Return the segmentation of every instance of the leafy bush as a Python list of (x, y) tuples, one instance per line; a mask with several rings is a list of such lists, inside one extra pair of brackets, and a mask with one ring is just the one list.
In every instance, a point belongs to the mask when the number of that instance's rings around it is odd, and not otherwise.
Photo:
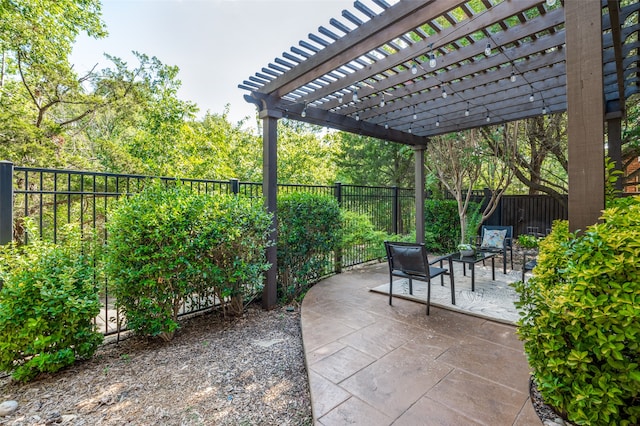
[(525, 343), (525, 349), (536, 383), (546, 401), (567, 414), (568, 419), (577, 424), (625, 425), (640, 424), (640, 198), (635, 198), (631, 204), (627, 200), (604, 211), (602, 218), (604, 222), (590, 226), (582, 236), (577, 237), (569, 232), (567, 222), (556, 222), (550, 235), (540, 242), (540, 253), (533, 277), (525, 283), (520, 282), (515, 285), (520, 297), (518, 306), (521, 311), (518, 332)]
[(256, 292), (262, 273), (267, 267), (264, 257), (270, 218), (261, 205), (253, 204), (248, 200), (228, 195), (214, 195), (198, 194), (180, 185), (168, 188), (153, 184), (140, 194), (123, 201), (108, 223), (109, 237), (106, 267), (113, 284), (118, 308), (123, 311), (128, 327), (144, 335), (157, 336), (169, 341), (178, 327), (177, 316), (184, 303), (215, 299), (225, 307), (229, 306), (234, 314), (242, 314), (244, 298)]
[(530, 249), (537, 248), (539, 244), (539, 239), (535, 235), (523, 234), (519, 234), (517, 240), (519, 245), (524, 248), (528, 248)]
[(360, 252), (364, 252), (364, 259), (369, 260), (380, 259), (385, 257), (384, 241), (391, 237), (384, 232), (375, 229), (368, 215), (345, 210), (343, 210), (342, 215), (343, 221), (341, 246), (344, 251), (352, 250)]
[(305, 193), (292, 193), (283, 195), (278, 198), (278, 241), (277, 245), (279, 294), (283, 300), (291, 300), (299, 296), (322, 276), (329, 272), (326, 268), (331, 264), (330, 259), (340, 244), (342, 219), (341, 211), (334, 197)]
[[(430, 252), (439, 253), (454, 252), (461, 239), (460, 222), (458, 212), (457, 201), (453, 200), (439, 200), (431, 199), (425, 201), (425, 244)], [(468, 242), (468, 236), (476, 234), (481, 218), (479, 211), (480, 205), (477, 203), (470, 203), (467, 216), (467, 237), (463, 240)]]
[(79, 359), (89, 359), (102, 342), (103, 337), (95, 328), (93, 320), (100, 311), (100, 302), (93, 285), (94, 271), (93, 249), (87, 240), (83, 242), (77, 227), (65, 227), (60, 234), (60, 241), (55, 244), (38, 239), (36, 228), (25, 219), (31, 242), (25, 245), (8, 244), (0, 247), (0, 353), (0, 370), (10, 372), (15, 379), (24, 381), (32, 379), (40, 372), (55, 372)]

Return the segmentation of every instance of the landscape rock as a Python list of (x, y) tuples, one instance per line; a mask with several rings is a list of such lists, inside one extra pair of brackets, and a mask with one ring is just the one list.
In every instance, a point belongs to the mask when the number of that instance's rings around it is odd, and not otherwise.
[(17, 401), (11, 400), (7, 401), (5, 401), (0, 404), (0, 416), (5, 416), (9, 415), (13, 413), (17, 410), (19, 405)]

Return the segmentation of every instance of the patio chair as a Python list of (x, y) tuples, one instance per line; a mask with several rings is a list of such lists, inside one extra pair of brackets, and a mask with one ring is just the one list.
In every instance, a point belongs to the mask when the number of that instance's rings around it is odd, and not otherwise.
[(482, 225), (481, 230), (481, 235), (476, 237), (475, 245), (479, 251), (494, 253), (502, 253), (503, 259), (503, 273), (506, 274), (507, 262), (507, 252), (509, 252), (511, 268), (513, 271), (513, 226)]
[[(455, 290), (450, 257), (446, 256), (439, 257), (429, 262), (426, 249), (424, 244), (420, 243), (389, 242), (384, 241), (389, 267), (390, 280), (389, 287), (389, 305), (392, 305), (393, 285), (393, 276), (409, 279), (409, 293), (413, 295), (413, 280), (417, 280), (427, 282), (427, 301), (426, 314), (429, 315), (430, 305), (431, 279), (441, 275), (441, 285), (444, 285), (443, 275), (449, 275), (452, 295), (452, 304), (455, 304)], [(444, 260), (448, 260), (449, 265), (449, 269), (442, 268)], [(440, 267), (430, 266), (440, 262)]]

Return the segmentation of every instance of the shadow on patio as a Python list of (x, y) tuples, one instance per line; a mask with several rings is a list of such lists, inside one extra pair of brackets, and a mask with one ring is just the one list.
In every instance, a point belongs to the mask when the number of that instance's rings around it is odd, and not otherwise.
[[(529, 371), (522, 344), (517, 337), (513, 326), (437, 307), (432, 304), (431, 315), (426, 317), (424, 304), (394, 297), (393, 306), (388, 306), (388, 296), (369, 291), (388, 282), (388, 268), (386, 262), (349, 271), (331, 277), (315, 285), (307, 294), (302, 305), (302, 327), (315, 424), (322, 425), (360, 424), (367, 425), (541, 425), (529, 399), (528, 386)], [(432, 285), (441, 286), (437, 278)]]

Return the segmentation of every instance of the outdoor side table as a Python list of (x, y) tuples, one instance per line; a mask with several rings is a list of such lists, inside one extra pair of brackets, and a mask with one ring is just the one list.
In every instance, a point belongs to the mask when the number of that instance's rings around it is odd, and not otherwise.
[(471, 256), (464, 256), (459, 252), (450, 255), (450, 259), (454, 262), (459, 262), (463, 264), (463, 274), (466, 276), (465, 268), (467, 264), (471, 270), (471, 283), (472, 291), (475, 291), (475, 264), (479, 262), (483, 262), (484, 260), (491, 259), (492, 278), (495, 282), (495, 256), (500, 253), (484, 252), (477, 252)]

